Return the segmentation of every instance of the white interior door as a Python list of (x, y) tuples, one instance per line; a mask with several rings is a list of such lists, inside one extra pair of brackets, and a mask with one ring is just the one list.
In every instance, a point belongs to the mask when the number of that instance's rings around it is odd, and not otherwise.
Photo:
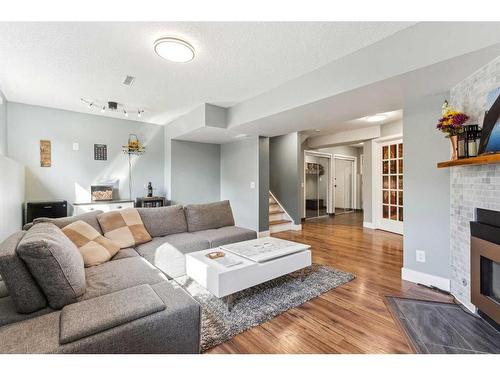
[(403, 161), (403, 144), (401, 139), (391, 141), (379, 144), (381, 159), (381, 172), (379, 179), (381, 188), (379, 191), (379, 200), (380, 204), (377, 211), (378, 219), (378, 228), (403, 235), (403, 178), (404, 174)]
[(345, 209), (345, 177), (344, 179), (345, 160), (335, 158), (335, 163), (335, 209)]
[(335, 166), (334, 189), (335, 209), (335, 213), (351, 212), (354, 208), (354, 177), (355, 161), (350, 159), (345, 158), (335, 157)]

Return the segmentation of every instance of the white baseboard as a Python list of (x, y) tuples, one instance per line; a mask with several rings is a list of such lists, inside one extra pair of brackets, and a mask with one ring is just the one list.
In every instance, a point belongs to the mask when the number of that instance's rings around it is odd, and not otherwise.
[(268, 230), (266, 231), (258, 232), (258, 238), (267, 237), (271, 236), (270, 235), (270, 230)]
[(292, 224), (291, 226), (291, 230), (298, 231), (302, 230), (302, 224)]
[(363, 227), (371, 229), (375, 229), (375, 225), (373, 223), (369, 222), (363, 222)]
[(450, 292), (450, 280), (442, 277), (429, 274), (402, 267), (402, 279), (408, 281), (421, 284), (428, 286), (433, 286), (445, 291)]

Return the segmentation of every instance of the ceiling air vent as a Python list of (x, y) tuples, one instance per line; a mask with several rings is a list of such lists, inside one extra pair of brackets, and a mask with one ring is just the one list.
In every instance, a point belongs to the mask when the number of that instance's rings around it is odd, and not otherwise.
[(135, 77), (127, 75), (123, 82), (124, 85), (131, 86), (135, 80)]

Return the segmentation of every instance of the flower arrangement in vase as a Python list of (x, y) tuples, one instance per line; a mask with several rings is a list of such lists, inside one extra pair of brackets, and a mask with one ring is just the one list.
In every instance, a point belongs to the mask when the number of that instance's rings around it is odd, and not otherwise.
[(436, 128), (447, 135), (446, 137), (450, 138), (451, 143), (452, 147), (452, 160), (457, 160), (458, 158), (457, 147), (458, 149), (458, 134), (463, 131), (463, 127), (466, 122), (469, 118), (469, 116), (462, 112), (458, 111), (450, 106), (446, 100), (442, 107), (442, 116), (439, 120)]

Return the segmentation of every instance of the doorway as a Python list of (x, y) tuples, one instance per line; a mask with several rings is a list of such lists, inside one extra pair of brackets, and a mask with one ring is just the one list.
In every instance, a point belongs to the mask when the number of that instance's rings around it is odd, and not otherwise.
[(356, 185), (355, 181), (356, 175), (356, 158), (351, 156), (338, 155), (334, 155), (334, 201), (335, 215), (353, 212), (356, 206), (355, 198), (356, 196)]
[(403, 205), (404, 201), (403, 196), (403, 181), (404, 177), (403, 154), (403, 142), (401, 138), (378, 143), (378, 164), (380, 169), (378, 175), (376, 203), (378, 207), (376, 211), (377, 223), (377, 228), (399, 234), (403, 234), (403, 226), (404, 220)]
[(331, 155), (314, 152), (306, 150), (304, 160), (304, 197), (305, 213), (306, 219), (309, 219), (321, 217), (328, 215), (330, 204), (330, 173)]

